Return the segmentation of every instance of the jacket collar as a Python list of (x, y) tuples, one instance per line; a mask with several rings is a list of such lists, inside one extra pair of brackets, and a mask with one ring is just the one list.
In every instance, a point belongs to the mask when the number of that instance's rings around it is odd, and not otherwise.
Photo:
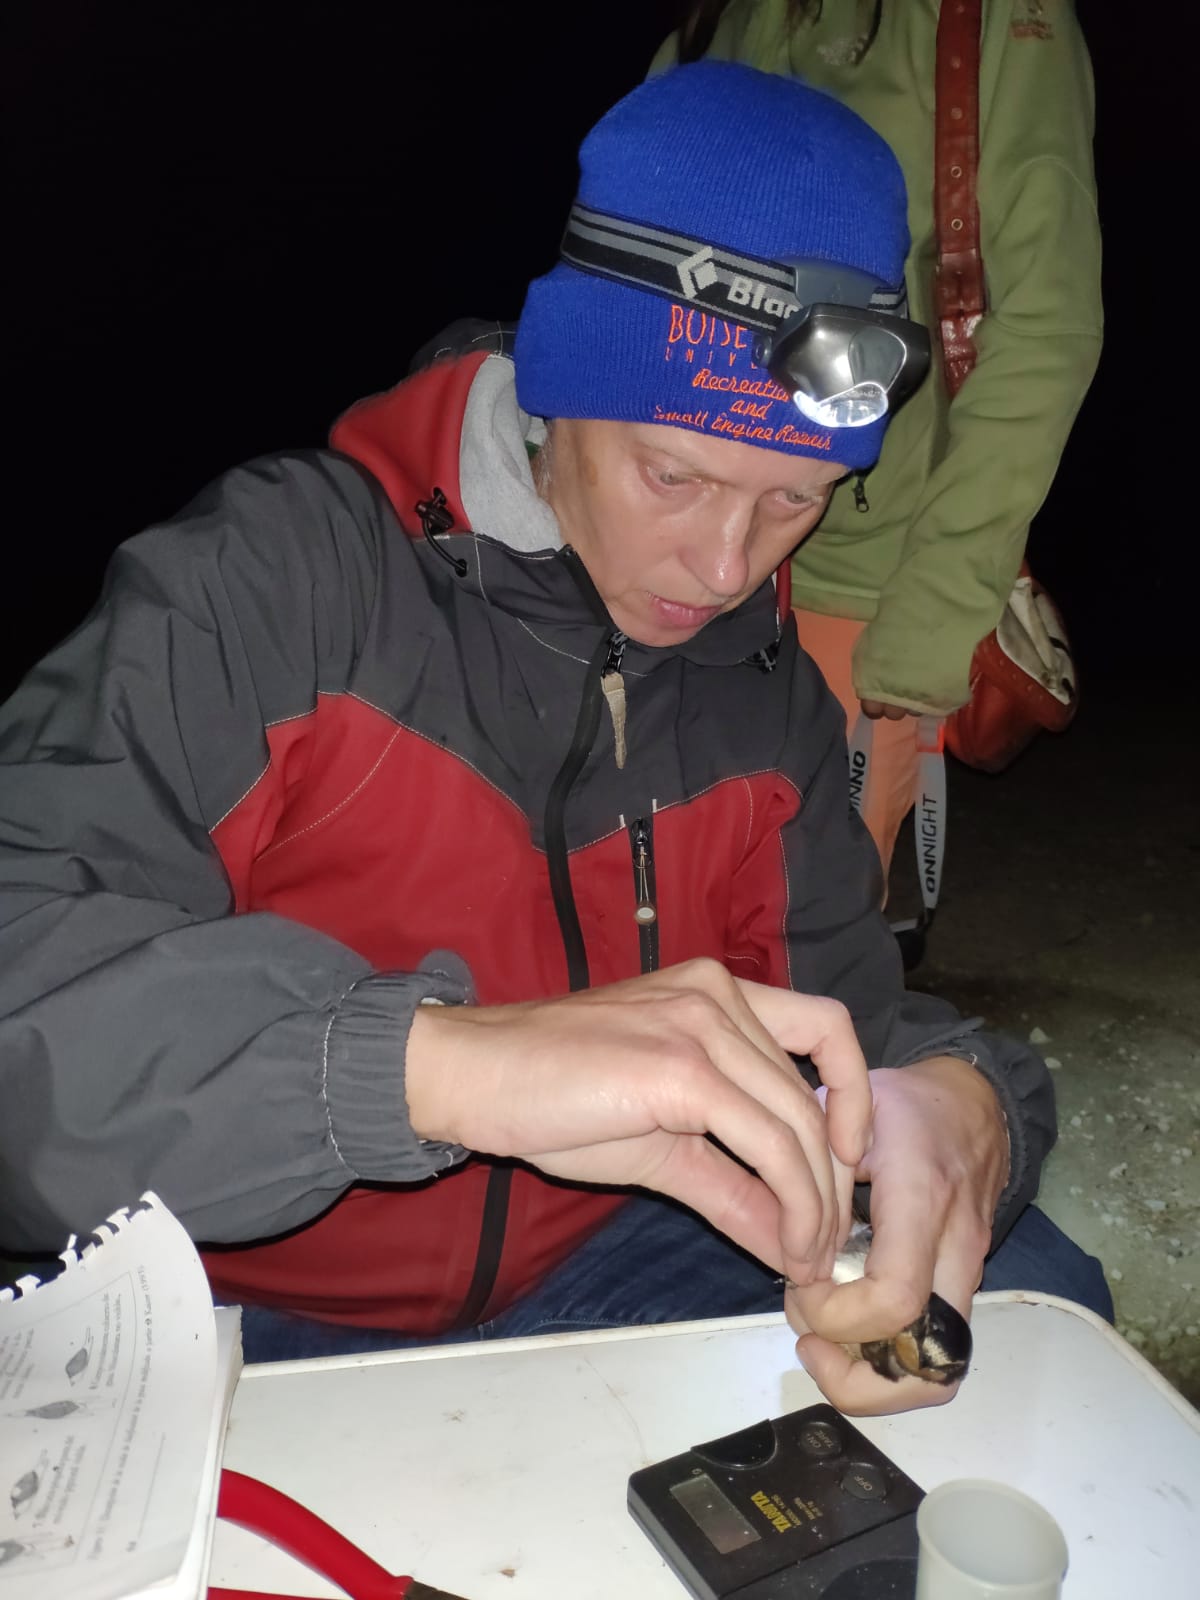
[[(446, 550), (467, 563), (462, 582), (493, 604), (520, 616), (545, 642), (574, 654), (590, 654), (592, 646), (579, 638), (581, 626), (597, 641), (603, 628), (562, 557), (562, 537), (554, 514), (534, 489), (528, 447), (545, 439), (544, 423), (521, 411), (516, 402), (514, 369), (509, 357), (491, 354), (475, 354), (434, 364), (386, 393), (360, 401), (335, 423), (330, 443), (369, 470), (383, 488), (402, 527), (413, 538), (423, 536), (416, 506), (440, 488), (451, 523), (444, 536)], [(780, 633), (775, 586), (768, 581), (735, 611), (717, 617), (684, 645), (660, 650), (630, 642), (625, 659), (630, 671), (645, 672), (672, 656), (707, 665), (732, 665), (773, 647)]]

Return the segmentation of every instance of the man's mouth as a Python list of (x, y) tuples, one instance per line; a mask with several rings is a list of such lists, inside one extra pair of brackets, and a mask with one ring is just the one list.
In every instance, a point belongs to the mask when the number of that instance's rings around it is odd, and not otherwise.
[(723, 606), (719, 604), (700, 607), (671, 600), (651, 593), (650, 598), (652, 608), (660, 620), (669, 626), (677, 628), (700, 628), (710, 621), (722, 611)]

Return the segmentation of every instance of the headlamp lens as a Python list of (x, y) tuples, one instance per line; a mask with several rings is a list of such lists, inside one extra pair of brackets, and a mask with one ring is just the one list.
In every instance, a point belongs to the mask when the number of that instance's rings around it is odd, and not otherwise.
[(822, 303), (804, 307), (783, 326), (776, 341), (760, 340), (755, 357), (790, 394), (801, 415), (818, 426), (833, 429), (864, 427), (879, 421), (904, 400), (924, 375), (928, 362), (928, 337), (924, 328), (890, 314), (864, 308)]
[(820, 426), (828, 428), (854, 428), (869, 425), (884, 417), (889, 409), (888, 392), (878, 383), (864, 382), (826, 398), (817, 398), (798, 390), (794, 391), (793, 398), (796, 407), (807, 419)]

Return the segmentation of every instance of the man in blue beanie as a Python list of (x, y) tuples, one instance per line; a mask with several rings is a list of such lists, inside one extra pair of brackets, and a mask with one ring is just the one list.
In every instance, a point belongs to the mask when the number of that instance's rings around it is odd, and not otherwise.
[[(97, 610), (17, 691), (0, 724), (1, 1249), (40, 1253), (153, 1188), (202, 1244), (215, 1295), (243, 1303), (250, 1359), (758, 1311), (789, 1304), (808, 1368), (837, 1405), (880, 1411), (946, 1399), (955, 1385), (887, 1375), (843, 1346), (898, 1335), (936, 1293), (965, 1314), (982, 1272), (1099, 1301), (1094, 1267), (1029, 1206), (1055, 1127), (1049, 1075), (1029, 1046), (987, 1034), (935, 998), (905, 994), (871, 845), (848, 809), (843, 721), (776, 594), (775, 573), (816, 522), (838, 477), (873, 460), (888, 416), (924, 371), (928, 347), (903, 310), (904, 189), (891, 152), (854, 116), (820, 94), (744, 67), (704, 62), (636, 88), (590, 134), (560, 262), (530, 289), (511, 359), (502, 336), (473, 340), (340, 419), (329, 450), (264, 457), (216, 481), (178, 517), (120, 548)], [(871, 1183), (875, 1242), (866, 1280), (835, 1289), (831, 1276), (855, 1181)]]

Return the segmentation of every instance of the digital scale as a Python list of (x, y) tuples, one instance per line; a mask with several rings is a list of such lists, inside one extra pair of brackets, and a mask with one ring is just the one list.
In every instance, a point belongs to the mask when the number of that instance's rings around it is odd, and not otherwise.
[(631, 1474), (628, 1492), (628, 1509), (696, 1600), (914, 1600), (917, 1544), (915, 1514), (925, 1492), (831, 1406), (821, 1404), (765, 1421)]

